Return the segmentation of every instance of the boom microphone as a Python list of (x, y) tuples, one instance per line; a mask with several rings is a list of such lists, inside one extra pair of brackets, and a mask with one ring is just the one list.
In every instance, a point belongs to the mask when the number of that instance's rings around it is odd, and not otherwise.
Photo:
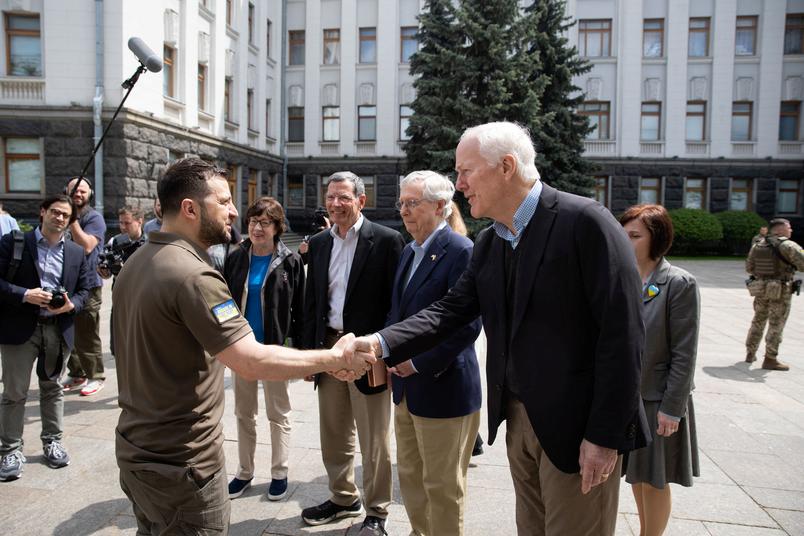
[(162, 59), (149, 48), (141, 38), (133, 37), (128, 40), (128, 47), (137, 57), (142, 64), (150, 71), (155, 73), (161, 71), (163, 66)]

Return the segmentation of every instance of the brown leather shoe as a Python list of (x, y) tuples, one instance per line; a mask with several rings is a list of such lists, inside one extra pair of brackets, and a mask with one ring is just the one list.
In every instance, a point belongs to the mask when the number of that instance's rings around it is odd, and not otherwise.
[(769, 370), (784, 371), (788, 371), (790, 367), (788, 365), (781, 362), (776, 359), (766, 357), (763, 362), (762, 369)]
[(756, 357), (755, 353), (751, 352), (747, 352), (746, 355), (745, 362), (750, 363), (752, 363), (756, 361)]

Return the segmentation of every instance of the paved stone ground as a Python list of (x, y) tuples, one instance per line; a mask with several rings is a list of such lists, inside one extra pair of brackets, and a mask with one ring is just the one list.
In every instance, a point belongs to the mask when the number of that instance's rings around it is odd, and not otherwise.
[[(690, 488), (673, 487), (674, 509), (667, 535), (749, 536), (804, 535), (804, 298), (795, 298), (780, 357), (794, 367), (789, 373), (768, 372), (744, 363), (743, 340), (752, 315), (750, 299), (743, 286), (742, 261), (686, 261), (677, 263), (696, 275), (702, 287), (703, 307), (695, 396), (703, 476)], [(42, 534), (79, 535), (102, 534), (135, 534), (136, 526), (128, 501), (119, 489), (112, 434), (118, 415), (114, 361), (108, 358), (108, 387), (92, 399), (68, 394), (65, 405), (65, 442), (74, 462), (66, 469), (52, 470), (42, 464), (39, 437), (38, 386), (33, 382), (26, 415), (25, 439), (28, 462), (22, 479), (0, 485), (0, 534)], [(268, 427), (260, 415), (256, 485), (232, 505), (231, 535), (293, 535), (302, 534), (343, 535), (351, 521), (314, 528), (305, 527), (299, 517), (301, 508), (321, 502), (328, 496), (324, 469), (320, 457), (316, 398), (309, 384), (299, 382), (292, 384), (293, 418), (289, 497), (275, 504), (265, 498), (269, 478)], [(515, 535), (513, 493), (501, 430), (500, 439), (470, 467), (466, 535)], [(617, 535), (638, 535), (638, 518), (628, 485), (622, 485)], [(231, 381), (227, 374), (226, 451), (230, 476), (237, 462)], [(387, 529), (392, 536), (408, 535), (409, 528), (397, 486)], [(104, 299), (103, 339), (107, 339), (109, 298)]]

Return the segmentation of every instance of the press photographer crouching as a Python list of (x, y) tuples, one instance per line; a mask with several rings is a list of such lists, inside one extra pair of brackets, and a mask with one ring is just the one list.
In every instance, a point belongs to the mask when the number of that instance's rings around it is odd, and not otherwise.
[(312, 235), (304, 235), (301, 245), (299, 245), (298, 252), (301, 257), (303, 264), (307, 265), (307, 254), (309, 247), (309, 241), (311, 236), (319, 232), (330, 228), (331, 225), (326, 208), (322, 207), (318, 207), (315, 211), (313, 220), (311, 224)]
[(73, 347), (74, 331), (74, 315), (82, 309), (92, 286), (91, 272), (82, 247), (64, 238), (65, 229), (78, 217), (72, 202), (66, 194), (46, 198), (40, 207), (40, 226), (26, 233), (12, 232), (0, 238), (0, 351), (2, 355), (3, 389), (0, 417), (0, 481), (14, 480), (21, 476), (25, 460), (22, 441), (26, 402), (34, 361), (38, 378), (42, 427), (41, 436), (45, 463), (52, 468), (64, 467), (70, 463), (70, 458), (62, 444), (63, 392), (58, 380), (64, 370), (65, 360)]
[[(120, 233), (109, 240), (100, 256), (97, 270), (99, 275), (104, 279), (108, 279), (113, 276), (116, 278), (126, 261), (147, 239), (147, 235), (143, 232), (144, 214), (140, 208), (124, 207), (118, 211)], [(110, 354), (115, 355), (115, 349), (113, 333), (110, 327)], [(112, 316), (114, 308), (112, 306)]]

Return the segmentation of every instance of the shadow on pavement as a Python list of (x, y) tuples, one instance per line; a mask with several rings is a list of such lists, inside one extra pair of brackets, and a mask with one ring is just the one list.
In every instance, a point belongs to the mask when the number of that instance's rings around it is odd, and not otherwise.
[(702, 367), (703, 372), (713, 377), (721, 379), (728, 380), (752, 383), (764, 383), (767, 375), (769, 371), (759, 368), (751, 369), (749, 364), (743, 361), (738, 361), (735, 365), (722, 367), (710, 366), (706, 366)]
[(121, 531), (136, 527), (136, 521), (133, 515), (118, 515), (131, 512), (130, 504), (127, 499), (115, 499), (113, 500), (103, 501), (88, 505), (73, 513), (71, 517), (56, 526), (53, 532), (54, 536), (87, 536), (97, 533), (103, 526), (109, 526), (109, 521)]

